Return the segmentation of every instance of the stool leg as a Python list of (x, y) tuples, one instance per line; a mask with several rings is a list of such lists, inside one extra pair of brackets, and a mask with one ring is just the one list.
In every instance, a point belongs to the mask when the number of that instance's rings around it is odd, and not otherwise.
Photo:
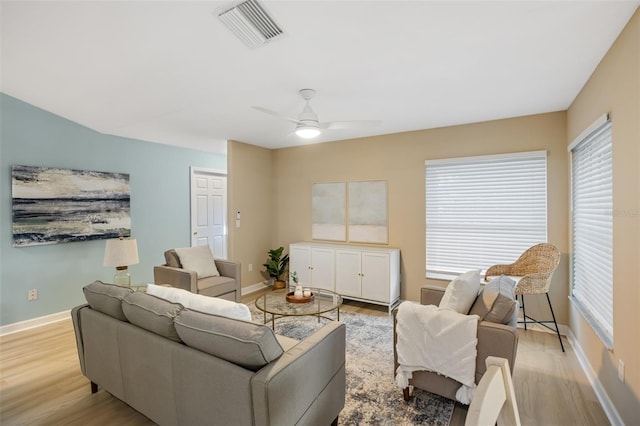
[(522, 308), (523, 313), (523, 317), (524, 329), (527, 330), (527, 320), (525, 307), (524, 300), (524, 294), (522, 294), (520, 295)]
[(565, 350), (562, 341), (557, 324), (552, 306), (550, 300), (549, 294), (547, 292), (546, 295), (550, 309), (554, 323), (557, 335), (563, 352), (565, 352)]

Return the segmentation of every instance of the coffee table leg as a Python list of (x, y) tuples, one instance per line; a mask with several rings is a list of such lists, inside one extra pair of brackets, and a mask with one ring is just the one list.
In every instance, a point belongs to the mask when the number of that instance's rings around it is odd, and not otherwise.
[(271, 317), (272, 323), (272, 329), (275, 330), (275, 316), (276, 315), (272, 314), (272, 319)]
[(337, 321), (340, 321), (340, 307), (338, 304), (337, 311)]

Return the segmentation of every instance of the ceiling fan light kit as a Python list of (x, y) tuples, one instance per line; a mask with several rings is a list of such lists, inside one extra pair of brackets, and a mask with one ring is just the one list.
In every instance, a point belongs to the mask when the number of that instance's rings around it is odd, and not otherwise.
[(307, 125), (298, 125), (295, 131), (296, 135), (302, 138), (309, 139), (316, 137), (320, 134), (320, 131), (318, 127)]
[(376, 126), (380, 125), (380, 120), (362, 120), (334, 122), (319, 122), (317, 115), (312, 109), (310, 105), (310, 100), (315, 96), (315, 90), (311, 89), (300, 89), (299, 93), (305, 101), (305, 105), (302, 111), (296, 119), (284, 116), (278, 113), (262, 107), (254, 106), (253, 108), (261, 112), (281, 118), (296, 124), (295, 134), (302, 138), (308, 139), (316, 137), (321, 133), (321, 129), (334, 130), (359, 128)]

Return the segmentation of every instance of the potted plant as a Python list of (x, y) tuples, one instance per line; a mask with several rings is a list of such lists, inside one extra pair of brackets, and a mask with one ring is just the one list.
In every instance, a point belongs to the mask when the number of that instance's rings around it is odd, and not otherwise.
[(286, 288), (286, 284), (283, 278), (288, 266), (289, 260), (288, 254), (283, 255), (284, 247), (279, 247), (268, 252), (269, 257), (268, 262), (262, 265), (266, 268), (267, 275), (274, 281), (273, 286), (274, 289)]

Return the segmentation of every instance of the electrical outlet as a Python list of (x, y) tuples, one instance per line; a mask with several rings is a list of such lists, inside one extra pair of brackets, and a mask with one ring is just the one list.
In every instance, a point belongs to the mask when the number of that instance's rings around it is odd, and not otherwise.
[(624, 383), (624, 364), (623, 360), (620, 359), (618, 365), (618, 377), (620, 381)]
[(252, 264), (248, 264), (248, 271), (251, 272), (253, 271), (253, 266)]
[(28, 291), (28, 301), (33, 301), (37, 299), (38, 297), (38, 290), (36, 289), (32, 289)]

